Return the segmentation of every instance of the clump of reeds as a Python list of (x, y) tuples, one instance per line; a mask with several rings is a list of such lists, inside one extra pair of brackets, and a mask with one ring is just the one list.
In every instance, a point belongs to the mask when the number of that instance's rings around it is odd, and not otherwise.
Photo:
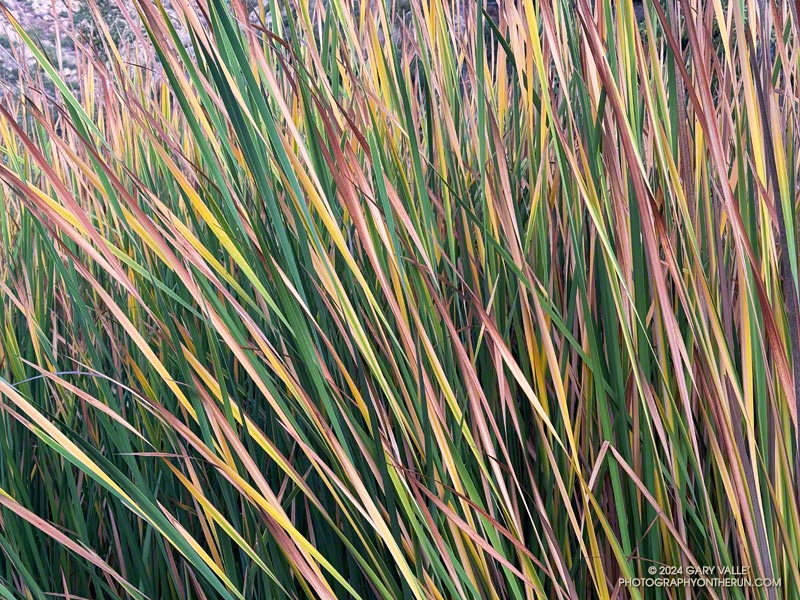
[[(631, 0), (505, 1), (496, 13), (442, 0), (373, 3), (332, 0), (309, 13), (307, 2), (249, 8), (241, 2), (175, 0), (171, 8), (140, 0), (134, 14), (121, 4), (137, 42), (121, 49), (101, 22), (106, 61), (81, 53), (78, 86), (67, 85), (29, 37), (19, 32), (39, 61), (0, 109), (0, 598), (620, 598), (795, 598), (800, 596), (797, 412), (800, 355), (797, 300), (798, 22), (793, 2), (648, 1), (640, 23)], [(735, 567), (780, 587), (637, 587), (624, 580), (651, 575), (653, 568)]]

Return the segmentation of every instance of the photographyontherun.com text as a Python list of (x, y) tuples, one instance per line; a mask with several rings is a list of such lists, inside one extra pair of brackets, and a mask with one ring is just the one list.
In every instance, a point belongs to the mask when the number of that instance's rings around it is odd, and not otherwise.
[(737, 567), (721, 566), (685, 566), (652, 565), (647, 568), (647, 576), (628, 578), (619, 578), (618, 585), (624, 587), (647, 588), (774, 588), (781, 587), (782, 579), (755, 577), (751, 568), (747, 566)]

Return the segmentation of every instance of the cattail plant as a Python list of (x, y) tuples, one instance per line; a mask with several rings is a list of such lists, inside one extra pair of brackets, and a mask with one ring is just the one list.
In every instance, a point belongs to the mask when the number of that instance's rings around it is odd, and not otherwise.
[(446, 0), (282, 1), (142, 0), (116, 6), (131, 35), (114, 36), (95, 0), (87, 0), (103, 52), (75, 43), (76, 82), (71, 84), (9, 10), (3, 12), (32, 61), (0, 102), (0, 598), (349, 598), (369, 599), (800, 598), (799, 370), (797, 234), (798, 14), (789, 0), (521, 1), (469, 3)]

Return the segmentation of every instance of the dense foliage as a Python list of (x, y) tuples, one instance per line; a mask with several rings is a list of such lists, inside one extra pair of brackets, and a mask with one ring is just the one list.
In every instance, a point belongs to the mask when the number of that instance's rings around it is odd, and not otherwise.
[[(631, 0), (475, 3), (445, 1), (268, 3), (252, 11), (241, 2), (175, 0), (170, 8), (140, 0), (133, 14), (120, 2), (133, 44), (97, 21), (103, 57), (80, 53), (78, 86), (68, 85), (20, 28), (38, 62), (0, 112), (0, 598), (493, 598), (799, 598), (800, 590), (797, 412), (800, 361), (797, 264), (798, 18), (793, 0), (673, 0), (645, 4), (641, 21)], [(649, 575), (653, 566), (743, 568), (753, 577), (781, 580), (779, 587), (644, 587), (619, 581)]]

